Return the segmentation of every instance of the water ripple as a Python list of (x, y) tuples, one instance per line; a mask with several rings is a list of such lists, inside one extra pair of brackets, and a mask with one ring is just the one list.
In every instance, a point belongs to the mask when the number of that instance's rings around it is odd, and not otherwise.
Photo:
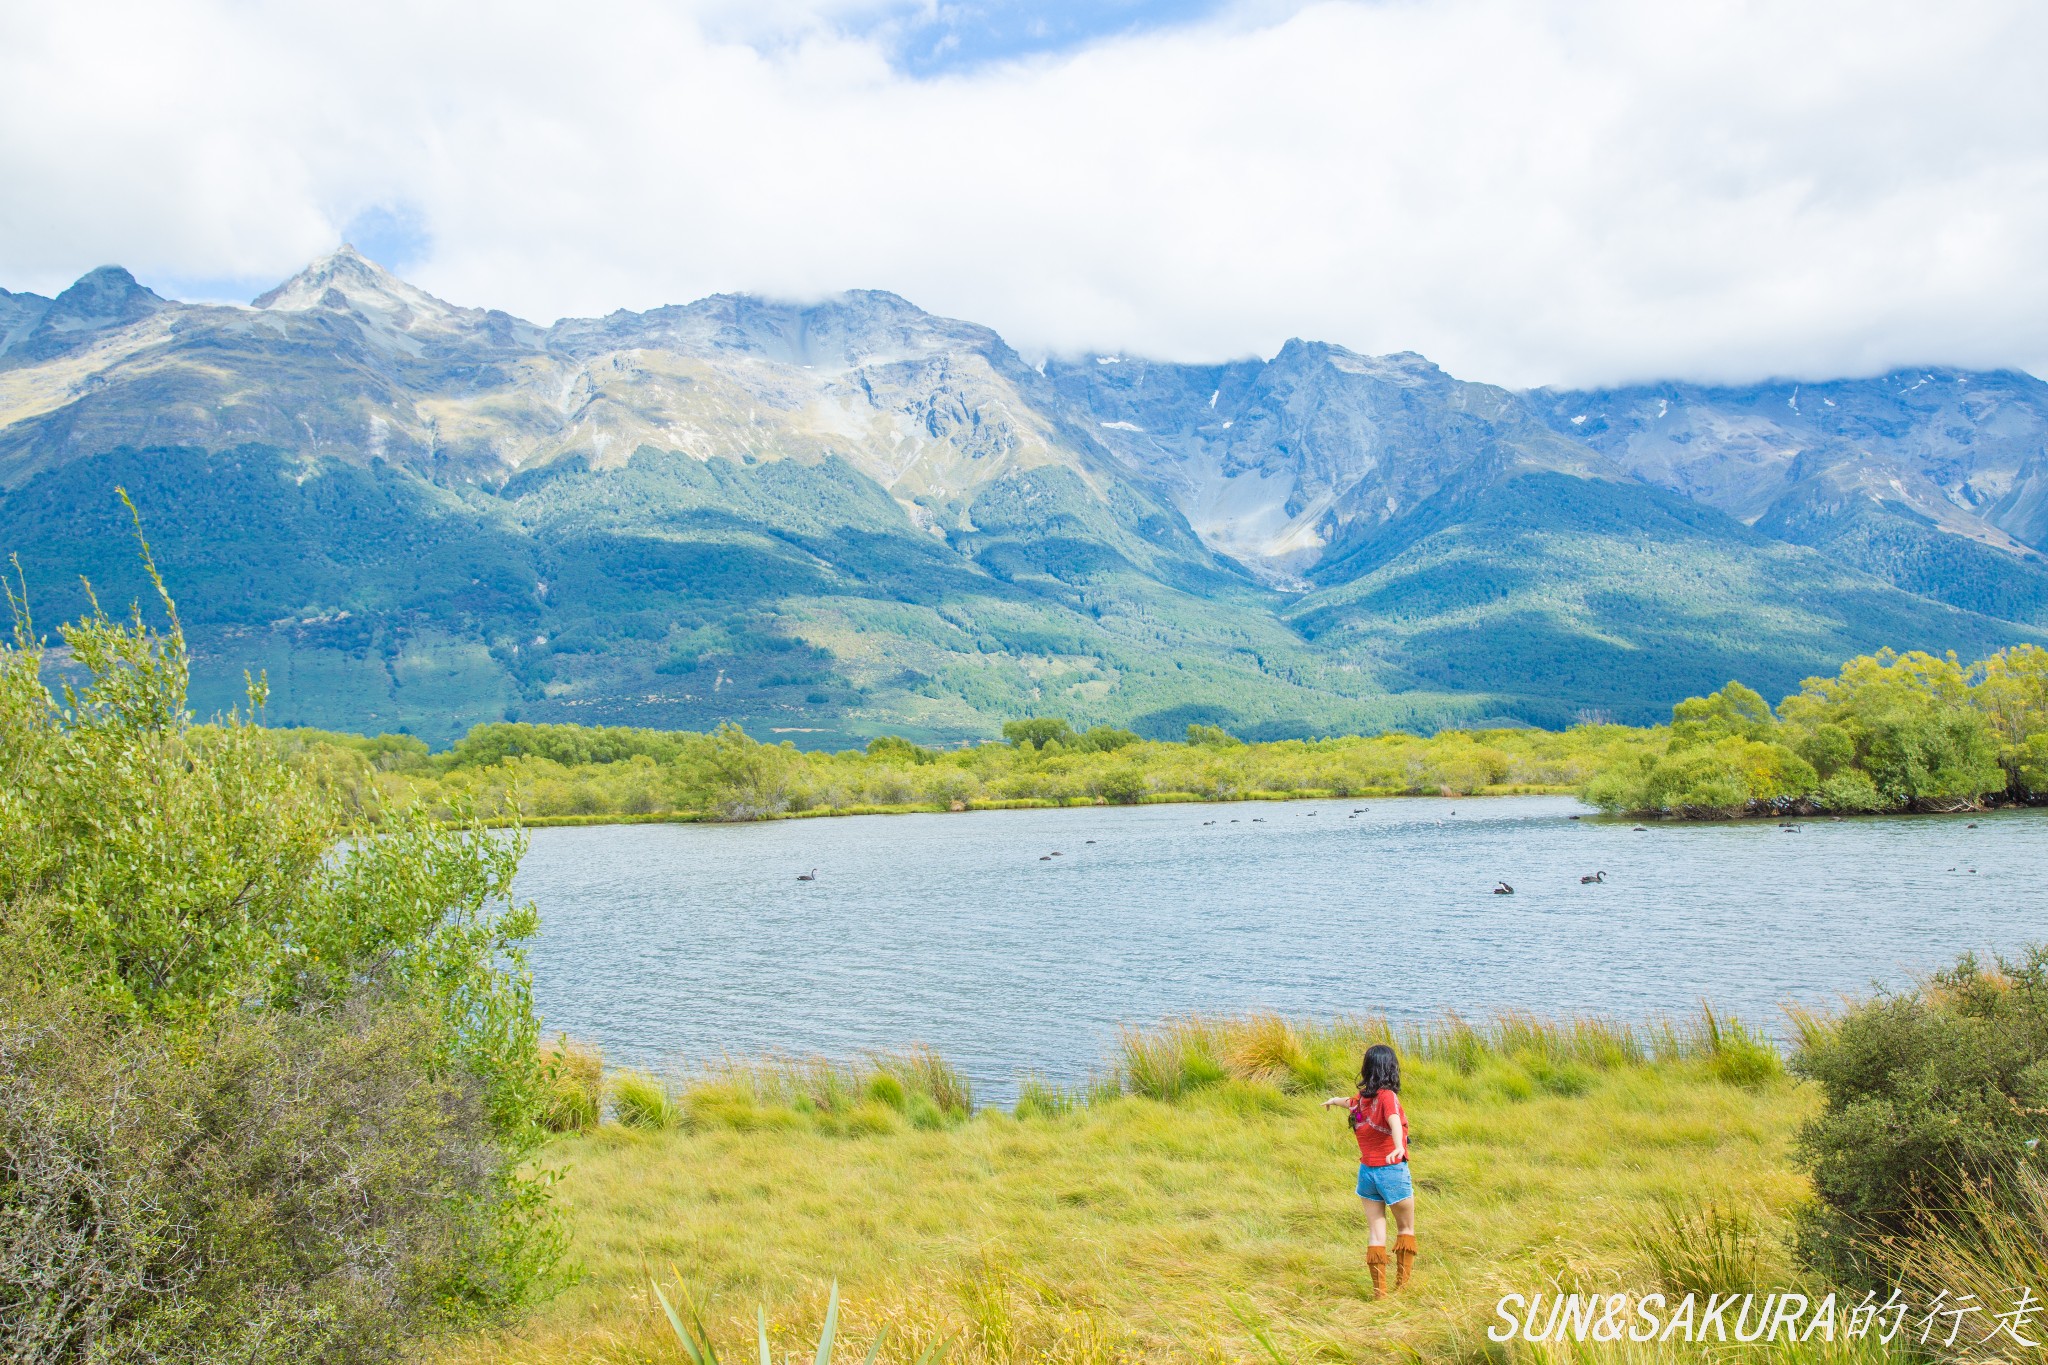
[[(537, 999), (550, 1027), (598, 1042), (612, 1059), (651, 1065), (770, 1050), (844, 1056), (921, 1041), (940, 1047), (994, 1100), (1006, 1097), (1020, 1068), (1075, 1080), (1101, 1064), (1117, 1026), (1189, 1011), (1377, 1012), (1400, 1018), (1516, 1009), (1635, 1018), (1689, 1010), (1701, 997), (1776, 1029), (1785, 1002), (1818, 1003), (1912, 977), (1969, 950), (2008, 951), (2045, 934), (2040, 890), (2048, 863), (2048, 811), (1976, 817), (1806, 821), (1792, 834), (1771, 823), (1649, 827), (1570, 816), (1585, 809), (1562, 797), (1184, 805), (830, 819), (737, 826), (652, 825), (536, 830), (518, 889), (540, 905), (544, 927), (533, 953)], [(1608, 883), (1582, 887), (1578, 876), (1600, 870)], [(1503, 877), (1518, 894), (1490, 894)]]

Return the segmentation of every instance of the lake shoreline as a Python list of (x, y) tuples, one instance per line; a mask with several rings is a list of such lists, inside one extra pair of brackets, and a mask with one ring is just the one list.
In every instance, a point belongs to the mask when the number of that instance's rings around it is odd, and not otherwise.
[[(747, 819), (724, 819), (701, 812), (606, 813), (486, 818), (474, 822), (487, 829), (590, 828), (672, 824), (746, 825), (785, 821), (853, 817), (1181, 805), (1221, 806), (1246, 803), (1406, 799), (1492, 801), (1513, 797), (1554, 796), (1581, 798), (1576, 786), (1526, 784), (1492, 787), (1476, 792), (1443, 793), (1410, 789), (1254, 791), (1219, 798), (1192, 793), (1153, 793), (1131, 802), (1114, 802), (1102, 797), (1051, 798), (1047, 797), (982, 798), (952, 803), (863, 804), (774, 812)], [(1928, 819), (1980, 816), (2002, 811), (2042, 808), (2039, 802), (1991, 801), (1955, 809), (1868, 811), (1836, 814), (1806, 805), (1782, 808), (1767, 806), (1733, 812), (1697, 813), (1595, 810), (1591, 818), (1609, 821), (1635, 821), (1669, 825), (1719, 826), (1770, 821), (1897, 818)], [(467, 826), (470, 822), (453, 821), (445, 823)]]
[(1525, 784), (1505, 785), (1471, 793), (1445, 793), (1409, 789), (1252, 791), (1219, 798), (1192, 793), (1153, 793), (1131, 802), (1114, 802), (1102, 797), (1051, 798), (1047, 797), (980, 798), (947, 804), (932, 803), (838, 806), (769, 813), (749, 819), (722, 819), (700, 812), (611, 813), (525, 817), (521, 818), (488, 817), (477, 822), (487, 829), (628, 826), (664, 824), (747, 825), (793, 820), (882, 815), (954, 814), (992, 811), (1125, 808), (1161, 805), (1228, 805), (1252, 802), (1276, 802), (1413, 799), (1452, 800), (1488, 800), (1524, 796), (1577, 796), (1575, 786)]
[(1403, 1022), (1455, 1009), (1472, 1018), (1510, 1010), (1640, 1021), (1701, 997), (1781, 1038), (1780, 1004), (1820, 1005), (1876, 981), (1904, 984), (1938, 954), (2009, 952), (2036, 935), (2044, 813), (2019, 809), (1959, 820), (1879, 819), (1809, 822), (1795, 835), (1753, 819), (1639, 832), (1561, 795), (1479, 800), (1425, 798), (1025, 809), (995, 820), (771, 821), (687, 829), (608, 826), (535, 829), (513, 893), (541, 910), (542, 930), (528, 950), (537, 1006), (551, 1028), (597, 1043), (611, 1060), (641, 1067), (675, 1058), (775, 1053), (845, 1058), (929, 1041), (992, 1096), (1007, 1095), (1020, 1068), (1066, 1082), (1084, 1079), (1127, 1024), (1181, 1014), (1259, 1011), (1314, 1018), (1373, 1012)]

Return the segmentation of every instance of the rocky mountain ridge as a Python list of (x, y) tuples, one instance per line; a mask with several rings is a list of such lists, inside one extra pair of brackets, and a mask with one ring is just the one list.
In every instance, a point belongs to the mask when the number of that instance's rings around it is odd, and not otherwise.
[[(985, 732), (992, 715), (1043, 708), (1170, 727), (1183, 712), (1295, 732), (1476, 713), (1553, 721), (1585, 710), (1653, 713), (1693, 677), (1749, 666), (1765, 682), (1824, 665), (1831, 655), (1885, 644), (1980, 648), (2048, 626), (2048, 385), (2020, 373), (1919, 372), (1807, 385), (1519, 393), (1450, 376), (1422, 357), (1292, 340), (1272, 358), (1205, 366), (1118, 355), (1026, 360), (989, 329), (861, 290), (809, 304), (739, 295), (541, 326), (492, 310), (451, 305), (393, 276), (344, 246), (242, 308), (161, 300), (116, 266), (91, 272), (56, 298), (0, 293), (0, 528), (30, 564), (119, 576), (118, 535), (88, 511), (116, 468), (177, 509), (203, 567), (210, 557), (274, 559), (258, 617), (234, 601), (234, 578), (200, 570), (215, 603), (221, 669), (281, 650), (353, 678), (391, 706), (363, 723), (452, 723), (396, 662), (426, 639), (467, 659), (470, 716), (515, 711), (699, 724), (707, 716), (817, 718), (803, 733), (857, 733), (914, 720), (931, 734)], [(732, 641), (751, 631), (819, 655), (807, 671), (742, 664)], [(374, 518), (428, 567), (390, 563), (378, 546), (325, 538), (341, 520)], [(321, 700), (318, 683), (281, 695), (328, 724), (385, 702)], [(967, 600), (1006, 616), (1007, 631), (967, 647), (956, 607)], [(293, 542), (248, 509), (326, 519)], [(708, 695), (672, 681), (725, 654)], [(756, 697), (735, 703), (720, 678), (746, 678)], [(1612, 654), (1602, 672), (1549, 657)], [(355, 620), (360, 640), (306, 621)]]

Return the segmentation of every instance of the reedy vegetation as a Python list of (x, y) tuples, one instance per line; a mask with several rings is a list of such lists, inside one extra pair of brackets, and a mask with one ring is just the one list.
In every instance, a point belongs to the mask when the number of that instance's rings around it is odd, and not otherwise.
[(1580, 725), (1567, 730), (1503, 729), (1245, 743), (1212, 726), (1190, 726), (1186, 742), (1149, 741), (1106, 726), (1078, 733), (1056, 717), (1011, 722), (1003, 743), (940, 751), (888, 736), (837, 754), (757, 742), (731, 724), (709, 734), (510, 723), (482, 724), (441, 755), (409, 736), (290, 732), (309, 764), (370, 808), (421, 803), (444, 816), (462, 811), (539, 823), (647, 819), (749, 820), (793, 815), (983, 808), (1024, 805), (1574, 791), (1608, 810), (1698, 818), (1794, 811), (1842, 813), (1972, 809), (1990, 801), (2032, 802), (2048, 796), (2048, 649), (2020, 645), (1971, 666), (1923, 654), (1858, 656), (1831, 678), (1813, 678), (1775, 710), (1740, 682), (1678, 704), (1669, 726)]

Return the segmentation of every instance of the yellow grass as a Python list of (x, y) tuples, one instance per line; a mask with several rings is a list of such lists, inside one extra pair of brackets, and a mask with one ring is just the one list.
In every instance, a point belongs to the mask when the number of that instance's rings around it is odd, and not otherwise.
[(1185, 1022), (1125, 1041), (1122, 1090), (1180, 1076), (1176, 1100), (1097, 1090), (1063, 1114), (1049, 1101), (1023, 1120), (995, 1110), (921, 1129), (888, 1105), (855, 1095), (847, 1122), (772, 1104), (773, 1088), (737, 1086), (730, 1073), (703, 1083), (757, 1096), (737, 1128), (703, 1104), (701, 1120), (663, 1131), (609, 1125), (552, 1146), (583, 1279), (513, 1330), (446, 1343), (441, 1363), (681, 1361), (649, 1286), (680, 1271), (728, 1362), (753, 1358), (755, 1305), (766, 1303), (777, 1360), (807, 1358), (834, 1278), (842, 1291), (840, 1354), (857, 1361), (886, 1324), (881, 1359), (907, 1362), (938, 1339), (952, 1340), (954, 1362), (1265, 1360), (1244, 1320), (1263, 1326), (1288, 1359), (1468, 1358), (1490, 1353), (1482, 1333), (1500, 1292), (1652, 1286), (1657, 1272), (1640, 1238), (1675, 1201), (1709, 1200), (1743, 1211), (1763, 1233), (1758, 1255), (1780, 1258), (1772, 1237), (1806, 1187), (1787, 1159), (1789, 1137), (1817, 1102), (1805, 1086), (1723, 1065), (1699, 1033), (1634, 1034), (1587, 1024), (1552, 1027), (1525, 1020), (1476, 1031), (1455, 1024), (1402, 1039), (1423, 1260), (1411, 1290), (1375, 1303), (1364, 1265), (1365, 1223), (1351, 1189), (1357, 1153), (1342, 1118), (1316, 1107), (1341, 1059), (1373, 1026), (1324, 1028), (1256, 1020)]

